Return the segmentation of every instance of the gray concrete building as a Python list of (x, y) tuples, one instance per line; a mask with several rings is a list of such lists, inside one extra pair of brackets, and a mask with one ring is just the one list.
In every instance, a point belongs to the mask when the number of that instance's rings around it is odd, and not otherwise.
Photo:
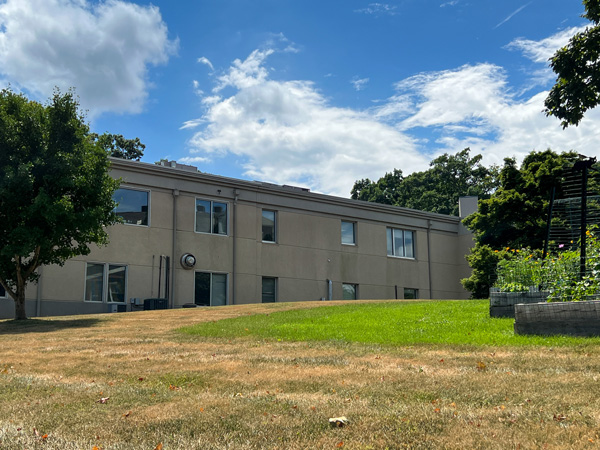
[[(71, 259), (63, 267), (47, 266), (40, 268), (40, 281), (27, 287), (27, 310), (29, 316), (80, 314), (143, 309), (144, 299), (166, 299), (146, 303), (147, 307), (180, 307), (191, 304), (208, 306), (265, 302), (343, 299), (388, 299), (419, 298), (459, 299), (469, 297), (459, 281), (471, 273), (465, 258), (473, 243), (472, 236), (455, 217), (313, 193), (307, 189), (227, 178), (198, 172), (194, 167), (163, 161), (162, 165), (112, 159), (111, 175), (123, 181), (115, 196), (119, 204), (117, 211), (125, 222), (109, 228), (110, 244), (101, 248), (94, 246), (90, 255)], [(14, 317), (14, 301), (1, 290), (0, 295), (0, 318)], [(466, 216), (476, 208), (476, 199), (466, 197), (461, 204), (461, 215)]]

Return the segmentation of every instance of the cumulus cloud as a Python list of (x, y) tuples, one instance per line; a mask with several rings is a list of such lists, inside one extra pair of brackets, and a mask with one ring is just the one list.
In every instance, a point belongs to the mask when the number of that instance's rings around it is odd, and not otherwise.
[(95, 3), (85, 0), (6, 0), (0, 4), (0, 75), (17, 87), (43, 98), (50, 96), (55, 86), (64, 90), (75, 86), (83, 107), (89, 110), (92, 116), (105, 112), (135, 113), (140, 112), (148, 95), (150, 84), (147, 76), (149, 66), (167, 63), (170, 55), (176, 51), (177, 42), (168, 39), (166, 26), (158, 9), (153, 6), (141, 6), (131, 3), (117, 0)]
[[(354, 181), (363, 178), (377, 179), (394, 168), (402, 169), (405, 174), (425, 169), (432, 157), (445, 152), (454, 153), (467, 147), (483, 155), (485, 164), (501, 164), (505, 156), (522, 158), (531, 151), (551, 148), (557, 151), (576, 150), (584, 154), (600, 156), (596, 143), (600, 140), (600, 110), (589, 112), (579, 126), (563, 130), (559, 121), (542, 113), (547, 90), (535, 92), (527, 97), (518, 94), (519, 87), (511, 87), (507, 71), (494, 63), (470, 64), (450, 70), (418, 74), (395, 83), (393, 95), (365, 111), (333, 106), (313, 82), (305, 80), (279, 81), (271, 78), (266, 62), (276, 49), (254, 50), (245, 60), (236, 59), (225, 73), (216, 74), (212, 96), (203, 97), (204, 113), (198, 118), (185, 122), (181, 127), (196, 130), (190, 140), (191, 158), (215, 158), (232, 153), (245, 162), (245, 176), (281, 184), (306, 185), (317, 191), (348, 197)], [(553, 53), (563, 40), (557, 35), (543, 41), (515, 44), (535, 61), (542, 61), (542, 54)]]

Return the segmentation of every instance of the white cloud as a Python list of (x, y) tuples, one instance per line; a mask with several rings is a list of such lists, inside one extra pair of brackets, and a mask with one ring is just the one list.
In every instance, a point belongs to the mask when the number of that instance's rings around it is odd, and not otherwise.
[(356, 77), (355, 77), (350, 81), (356, 91), (360, 91), (364, 89), (366, 84), (369, 82), (369, 78), (364, 78), (360, 79)]
[[(433, 156), (446, 152), (453, 153), (470, 146), (473, 153), (482, 153), (486, 164), (501, 164), (505, 157), (522, 158), (531, 151), (551, 148), (559, 152), (573, 149), (587, 155), (600, 156), (597, 144), (600, 140), (600, 109), (589, 112), (579, 126), (563, 130), (558, 120), (543, 113), (546, 90), (539, 90), (527, 97), (517, 95), (518, 87), (511, 87), (506, 70), (495, 64), (473, 64), (446, 71), (421, 73), (396, 83), (394, 95), (364, 111), (333, 106), (312, 82), (303, 80), (281, 81), (272, 79), (265, 66), (267, 58), (276, 50), (254, 50), (245, 60), (235, 60), (227, 71), (215, 77), (214, 95), (203, 99), (204, 113), (200, 118), (185, 122), (181, 128), (197, 129), (190, 141), (191, 157), (210, 158), (233, 153), (245, 162), (246, 177), (282, 184), (306, 185), (318, 191), (347, 197), (355, 180), (365, 178), (377, 179), (394, 168), (402, 169), (405, 174), (425, 169)], [(539, 62), (561, 38), (554, 36), (539, 42), (521, 40), (511, 44)]]
[(209, 59), (205, 57), (201, 57), (199, 58), (198, 58), (197, 62), (208, 66), (212, 72), (214, 69), (213, 65)]
[(533, 2), (530, 2), (524, 5), (523, 5), (517, 9), (508, 16), (494, 27), (494, 28), (498, 28), (499, 27), (510, 20), (516, 15), (532, 3)]
[(367, 7), (354, 10), (354, 12), (378, 16), (383, 14), (388, 15), (395, 15), (396, 13), (397, 6), (388, 4), (380, 3), (370, 3)]
[(0, 4), (0, 74), (18, 88), (26, 90), (39, 97), (48, 98), (56, 85), (63, 90), (74, 86), (84, 108), (89, 110), (92, 116), (108, 111), (134, 113), (140, 112), (148, 95), (149, 83), (147, 78), (148, 66), (167, 63), (169, 57), (176, 49), (177, 42), (168, 40), (166, 26), (158, 9), (153, 6), (142, 6), (118, 0), (95, 3), (84, 0), (7, 0)]
[(505, 48), (520, 50), (527, 58), (536, 63), (547, 64), (549, 60), (554, 54), (559, 49), (566, 45), (572, 36), (577, 33), (584, 31), (586, 27), (575, 27), (566, 29), (540, 41), (535, 41), (522, 38), (515, 39), (508, 44)]

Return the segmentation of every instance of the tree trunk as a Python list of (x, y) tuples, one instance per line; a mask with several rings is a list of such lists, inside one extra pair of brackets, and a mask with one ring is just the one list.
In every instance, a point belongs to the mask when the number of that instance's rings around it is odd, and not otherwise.
[(27, 315), (25, 305), (25, 286), (17, 286), (17, 297), (14, 299), (15, 303), (15, 320), (23, 320), (27, 319)]

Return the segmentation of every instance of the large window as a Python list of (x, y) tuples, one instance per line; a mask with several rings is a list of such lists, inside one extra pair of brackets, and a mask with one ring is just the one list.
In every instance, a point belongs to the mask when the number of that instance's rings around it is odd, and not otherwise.
[(273, 303), (277, 301), (277, 279), (272, 277), (262, 277), (262, 303)]
[(414, 258), (414, 232), (406, 230), (391, 228), (387, 228), (387, 252), (388, 256), (402, 257), (409, 258)]
[(276, 212), (274, 211), (262, 210), (262, 242), (276, 242)]
[(126, 301), (127, 269), (126, 265), (120, 265), (105, 263), (87, 263), (86, 267), (85, 300), (95, 302), (110, 302), (123, 303)]
[(354, 284), (344, 283), (342, 284), (343, 296), (343, 300), (355, 300), (357, 299), (357, 295), (358, 285)]
[(196, 305), (205, 306), (221, 306), (227, 304), (227, 274), (223, 274), (203, 272), (195, 272), (195, 282), (194, 301)]
[(227, 204), (208, 200), (196, 199), (196, 217), (195, 232), (225, 235), (227, 234)]
[(351, 245), (356, 245), (356, 235), (355, 230), (356, 224), (353, 222), (341, 221), (341, 240), (342, 244)]
[(122, 218), (124, 223), (136, 225), (148, 226), (149, 220), (149, 192), (124, 188), (116, 189), (112, 199), (117, 203), (115, 210), (116, 214)]

